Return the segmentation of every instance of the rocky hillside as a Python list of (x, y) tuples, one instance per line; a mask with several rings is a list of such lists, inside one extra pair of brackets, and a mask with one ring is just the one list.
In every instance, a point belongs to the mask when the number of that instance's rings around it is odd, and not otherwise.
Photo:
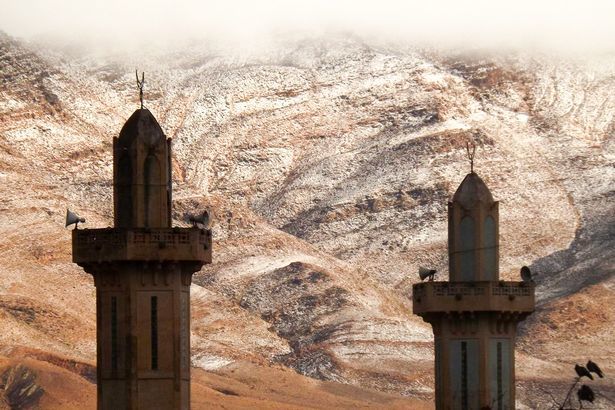
[[(87, 218), (87, 227), (112, 225), (111, 141), (137, 106), (133, 67), (146, 71), (146, 104), (174, 142), (175, 222), (181, 226), (184, 213), (207, 207), (214, 212), (214, 263), (195, 275), (192, 291), (192, 362), (196, 373), (230, 387), (250, 368), (272, 377), (289, 368), (309, 378), (292, 375), (297, 384), (308, 386), (315, 378), (332, 383), (318, 387), (342, 397), (339, 406), (354, 407), (357, 400), (372, 408), (405, 396), (428, 404), (433, 396), (433, 347), (430, 327), (411, 314), (410, 292), (419, 264), (434, 267), (446, 278), (446, 203), (468, 170), (464, 149), (468, 140), (478, 144), (476, 169), (500, 202), (501, 276), (515, 278), (520, 266), (529, 263), (537, 274), (539, 309), (524, 324), (518, 346), (519, 407), (549, 405), (544, 389), (560, 396), (572, 379), (574, 363), (593, 358), (610, 374), (615, 374), (614, 290), (615, 206), (615, 55), (578, 59), (526, 55), (462, 54), (371, 42), (345, 35), (275, 41), (269, 48), (241, 54), (200, 45), (169, 52), (143, 51), (142, 55), (97, 55), (26, 44), (0, 34), (0, 352), (12, 363), (24, 363), (23, 348), (44, 352), (36, 363), (94, 363), (95, 359), (95, 305), (92, 278), (70, 263), (70, 237), (62, 222), (67, 205)], [(278, 396), (258, 396), (262, 407), (288, 398), (292, 391), (282, 389)], [(615, 397), (613, 377), (601, 382), (601, 391)], [(218, 400), (236, 400), (245, 394), (231, 389)], [(73, 364), (63, 368), (91, 383)]]

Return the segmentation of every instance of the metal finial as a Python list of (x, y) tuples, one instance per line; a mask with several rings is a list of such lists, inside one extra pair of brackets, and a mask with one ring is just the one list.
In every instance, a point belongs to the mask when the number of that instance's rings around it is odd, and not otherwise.
[(469, 142), (466, 143), (466, 148), (467, 156), (470, 162), (471, 168), (471, 173), (473, 173), (473, 167), (474, 159), (476, 151), (476, 146), (474, 142), (471, 143)]
[(145, 108), (144, 107), (143, 104), (143, 96), (144, 78), (144, 72), (142, 72), (142, 77), (139, 81), (138, 70), (135, 70), (136, 76), (137, 86), (139, 90), (139, 94), (141, 109)]

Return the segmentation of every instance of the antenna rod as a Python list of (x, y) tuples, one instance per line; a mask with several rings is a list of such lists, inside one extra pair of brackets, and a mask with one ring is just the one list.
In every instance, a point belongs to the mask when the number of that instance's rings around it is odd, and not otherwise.
[(474, 142), (470, 143), (471, 142), (467, 142), (466, 145), (467, 156), (470, 162), (471, 168), (471, 173), (473, 173), (473, 166), (476, 150), (476, 146)]
[(142, 77), (140, 81), (139, 79), (138, 72), (137, 68), (135, 71), (136, 75), (137, 86), (139, 90), (139, 94), (141, 109), (143, 109), (144, 108), (143, 103), (143, 98), (144, 78), (144, 72), (142, 72)]

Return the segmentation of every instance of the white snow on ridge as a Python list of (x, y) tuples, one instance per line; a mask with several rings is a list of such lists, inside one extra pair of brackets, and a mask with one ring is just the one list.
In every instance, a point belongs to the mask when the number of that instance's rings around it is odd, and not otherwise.
[(194, 367), (198, 367), (204, 370), (210, 371), (219, 369), (233, 363), (233, 360), (217, 356), (209, 355), (199, 355), (191, 357), (191, 365)]

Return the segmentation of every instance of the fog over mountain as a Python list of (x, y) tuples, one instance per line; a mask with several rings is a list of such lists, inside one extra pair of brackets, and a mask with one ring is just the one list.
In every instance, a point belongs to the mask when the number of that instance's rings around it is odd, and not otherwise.
[[(431, 327), (412, 314), (411, 291), (419, 264), (436, 268), (446, 277), (446, 203), (469, 169), (464, 148), (468, 140), (478, 144), (476, 169), (500, 202), (500, 268), (503, 279), (518, 278), (519, 267), (528, 264), (536, 274), (538, 310), (523, 324), (517, 346), (518, 408), (547, 408), (551, 401), (545, 390), (561, 397), (574, 377), (573, 366), (592, 357), (609, 376), (615, 373), (614, 291), (615, 207), (615, 54), (599, 44), (590, 52), (579, 46), (573, 55), (549, 48), (525, 50), (520, 43), (497, 52), (488, 44), (467, 40), (462, 50), (451, 49), (453, 35), (464, 28), (451, 2), (425, 8), (428, 22), (448, 22), (448, 46), (411, 42), (401, 23), (421, 20), (405, 5), (383, 2), (376, 5), (344, 2), (337, 5), (265, 2), (260, 9), (236, 2), (215, 6), (211, 13), (186, 2), (163, 14), (156, 2), (87, 7), (89, 18), (70, 1), (51, 6), (31, 1), (31, 14), (20, 4), (4, 3), (0, 30), (0, 79), (0, 373), (2, 377), (0, 407), (36, 404), (42, 408), (93, 408), (95, 400), (95, 296), (92, 278), (71, 262), (70, 234), (62, 223), (67, 206), (87, 218), (87, 228), (112, 225), (112, 139), (138, 105), (134, 68), (146, 71), (145, 103), (173, 141), (174, 224), (184, 225), (183, 213), (209, 208), (214, 212), (214, 262), (195, 275), (191, 291), (192, 321), (193, 406), (317, 408), (433, 408), (433, 341)], [(576, 15), (580, 44), (599, 32), (611, 33), (604, 23), (610, 4), (597, 2), (591, 13), (574, 2), (557, 9), (554, 28)], [(461, 3), (470, 23), (482, 21), (486, 8)], [(213, 21), (224, 29), (199, 37), (193, 30), (200, 22)], [(615, 398), (613, 377), (596, 382), (600, 392)], [(502, 8), (487, 14), (500, 17), (521, 12)], [(140, 40), (118, 48), (113, 41), (124, 37)], [(185, 20), (185, 33), (166, 37)], [(379, 24), (359, 26), (371, 13)], [(82, 33), (114, 32), (114, 36), (90, 37)], [(580, 24), (596, 14), (595, 24)], [(535, 12), (549, 13), (543, 4)]]
[(613, 52), (615, 4), (609, 0), (534, 1), (496, 2), (485, 0), (439, 0), (427, 2), (419, 1), (385, 0), (378, 1), (352, 0), (325, 1), (269, 0), (256, 2), (245, 0), (212, 1), (180, 0), (173, 2), (158, 0), (125, 2), (120, 0), (96, 1), (62, 0), (51, 2), (40, 0), (9, 1), (1, 0), (0, 28), (19, 37), (53, 40), (108, 50), (126, 49), (130, 50), (152, 44), (174, 47), (178, 42), (193, 41), (222, 44), (230, 48), (253, 48), (293, 32), (316, 32), (347, 31), (363, 37), (427, 44), (433, 46), (455, 48), (489, 47), (493, 49), (516, 48), (564, 53)]

